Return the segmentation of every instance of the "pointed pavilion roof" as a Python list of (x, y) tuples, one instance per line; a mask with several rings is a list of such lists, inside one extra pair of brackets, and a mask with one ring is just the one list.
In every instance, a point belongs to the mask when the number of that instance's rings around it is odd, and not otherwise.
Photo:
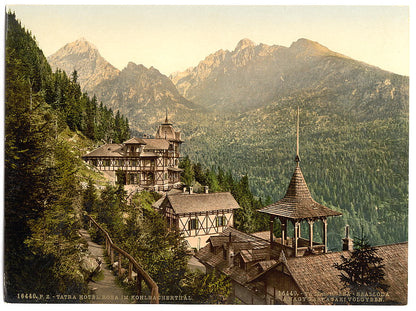
[(313, 199), (306, 183), (300, 167), (299, 162), (297, 164), (285, 195), (281, 200), (258, 211), (272, 215), (296, 220), (312, 218), (317, 218), (343, 215), (340, 212), (332, 210), (317, 202)]
[(299, 106), (297, 112), (297, 141), (295, 163), (296, 161), (296, 167), (285, 195), (281, 200), (258, 211), (272, 215), (296, 220), (307, 219), (311, 219), (332, 216), (337, 216), (342, 215), (342, 213), (332, 210), (316, 202), (312, 197), (305, 181), (300, 167), (299, 146)]

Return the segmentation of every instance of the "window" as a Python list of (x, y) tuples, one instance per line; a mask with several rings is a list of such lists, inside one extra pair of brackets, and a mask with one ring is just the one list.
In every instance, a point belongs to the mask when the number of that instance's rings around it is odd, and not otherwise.
[(195, 218), (191, 219), (190, 219), (188, 223), (188, 230), (194, 230), (198, 229), (198, 220)]
[(226, 217), (224, 216), (217, 216), (216, 219), (216, 226), (218, 227), (222, 226), (226, 226)]

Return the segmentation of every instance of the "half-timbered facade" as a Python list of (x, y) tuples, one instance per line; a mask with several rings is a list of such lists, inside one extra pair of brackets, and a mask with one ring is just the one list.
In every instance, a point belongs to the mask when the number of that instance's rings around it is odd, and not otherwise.
[[(166, 116), (165, 122), (161, 124), (156, 132), (155, 138), (138, 138), (134, 137), (120, 144), (106, 144), (94, 150), (82, 158), (89, 164), (104, 172), (106, 176), (115, 181), (118, 178), (122, 178), (122, 182), (127, 185), (136, 185), (149, 190), (165, 191), (181, 186), (180, 179), (180, 174), (182, 170), (178, 168), (180, 153), (180, 149), (182, 142), (181, 133), (175, 130)], [(122, 172), (116, 174), (117, 171)]]
[(158, 204), (157, 208), (164, 216), (170, 228), (175, 228), (181, 232), (191, 248), (198, 249), (206, 244), (207, 239), (211, 236), (220, 234), (226, 227), (233, 226), (234, 220), (234, 211), (240, 207), (229, 191), (221, 193), (187, 193), (167, 194), (165, 198)]

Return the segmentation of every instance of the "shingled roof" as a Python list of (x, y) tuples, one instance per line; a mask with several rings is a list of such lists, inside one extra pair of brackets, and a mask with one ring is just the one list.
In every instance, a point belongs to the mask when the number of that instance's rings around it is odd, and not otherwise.
[(85, 155), (84, 157), (123, 157), (122, 149), (122, 145), (118, 144), (106, 144), (102, 146)]
[(316, 218), (342, 215), (342, 213), (330, 209), (316, 202), (312, 197), (306, 183), (298, 162), (297, 163), (296, 168), (289, 184), (289, 186), (285, 195), (281, 200), (260, 210), (260, 212), (296, 220), (308, 218)]
[(132, 138), (124, 142), (124, 144), (139, 144), (144, 145), (146, 144), (143, 139), (135, 137)]
[[(267, 251), (269, 242), (250, 234), (244, 233), (230, 227), (218, 236), (210, 237), (211, 243), (217, 247), (223, 245), (227, 247), (230, 232), (235, 255), (240, 255), (244, 261), (248, 262), (252, 261), (256, 264), (249, 266), (248, 270), (241, 269), (237, 266), (229, 264), (222, 252), (211, 252), (209, 244), (203, 248), (195, 255), (201, 262), (222, 272), (238, 283), (250, 289), (263, 282), (268, 273), (282, 265), (286, 267), (292, 279), (307, 299), (307, 303), (316, 305), (333, 304), (332, 298), (342, 296), (346, 291), (340, 280), (340, 271), (334, 267), (334, 263), (341, 263), (341, 256), (350, 257), (351, 251), (336, 252), (300, 257), (294, 257), (286, 258), (283, 251), (279, 255), (273, 252), (267, 260)], [(384, 299), (386, 303), (397, 304), (407, 304), (408, 280), (408, 242), (388, 245), (377, 246), (377, 253), (383, 260), (386, 284), (389, 285), (388, 294)], [(239, 247), (245, 244), (243, 248)]]
[(156, 139), (142, 139), (145, 143), (146, 144), (144, 148), (144, 150), (168, 150), (169, 148), (169, 141), (164, 139), (154, 138)]
[(167, 195), (166, 200), (168, 200), (171, 206), (177, 214), (182, 214), (200, 212), (204, 212), (218, 210), (231, 210), (240, 208), (240, 207), (232, 195), (228, 192), (223, 192), (221, 193), (186, 194), (177, 194)]
[[(329, 253), (316, 256), (307, 256), (296, 258), (287, 258), (287, 266), (293, 278), (302, 291), (306, 293), (311, 304), (331, 304), (331, 301), (322, 300), (330, 296), (336, 296), (344, 291), (343, 285), (340, 281), (340, 271), (333, 267), (334, 263), (341, 263), (341, 254), (348, 258), (352, 254), (348, 251)], [(391, 245), (377, 246), (377, 255), (383, 259), (386, 283), (390, 286), (388, 290), (388, 297), (384, 300), (389, 301), (394, 301), (403, 304), (407, 304), (407, 279), (408, 265), (407, 261), (408, 247), (408, 243), (400, 243)]]
[[(208, 239), (214, 247), (225, 245), (229, 241), (230, 233), (235, 256), (241, 255), (247, 261), (251, 261), (255, 260), (262, 267), (267, 267), (270, 265), (275, 263), (275, 261), (267, 259), (269, 256), (268, 242), (253, 235), (242, 232), (231, 227), (227, 227), (219, 236), (212, 236)], [(256, 285), (254, 284), (247, 284), (248, 280), (253, 278), (258, 272), (257, 266), (246, 270), (233, 265), (229, 265), (222, 252), (216, 253), (210, 251), (210, 246), (209, 244), (199, 250), (199, 252), (194, 256), (204, 264), (212, 267), (225, 274), (235, 281), (250, 288)]]

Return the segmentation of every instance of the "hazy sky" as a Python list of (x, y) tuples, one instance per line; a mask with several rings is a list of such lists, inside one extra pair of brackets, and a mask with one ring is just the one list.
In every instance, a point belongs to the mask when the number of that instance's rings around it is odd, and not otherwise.
[(67, 43), (71, 42), (83, 37), (95, 45), (103, 57), (117, 68), (122, 69), (131, 61), (148, 67), (152, 66), (167, 75), (175, 71), (182, 71), (191, 66), (195, 66), (208, 55), (220, 49), (233, 50), (240, 39), (248, 38), (257, 43), (274, 44), (288, 46), (299, 38), (306, 38), (318, 42), (334, 51), (396, 73), (409, 75), (409, 9), (405, 6), (221, 6), (93, 6), (9, 5), (26, 28), (32, 31), (45, 55), (49, 56)]

